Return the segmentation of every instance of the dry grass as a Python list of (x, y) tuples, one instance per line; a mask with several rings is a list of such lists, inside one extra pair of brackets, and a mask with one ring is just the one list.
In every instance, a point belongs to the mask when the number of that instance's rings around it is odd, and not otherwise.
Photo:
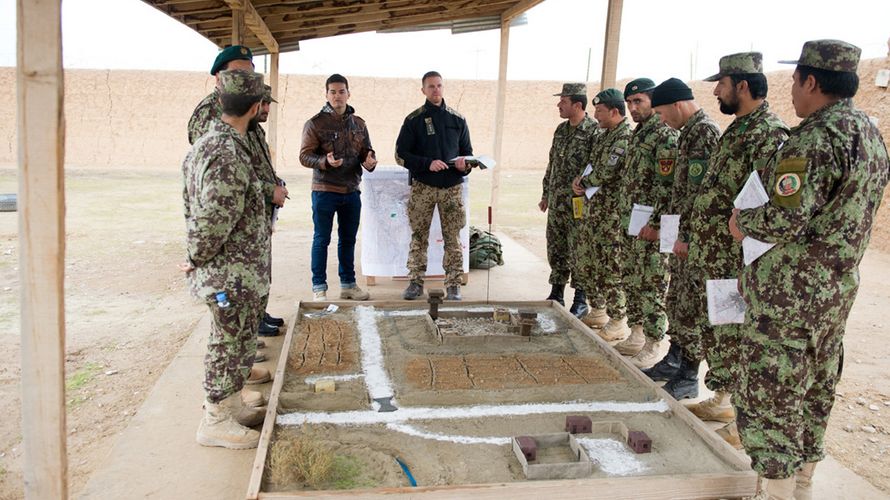
[(283, 435), (273, 442), (270, 452), (269, 466), (270, 472), (270, 479), (274, 484), (285, 485), (302, 483), (316, 489), (331, 480), (334, 467), (335, 457), (333, 450), (321, 442), (316, 435), (315, 431), (309, 426), (304, 426), (302, 430), (288, 435)]

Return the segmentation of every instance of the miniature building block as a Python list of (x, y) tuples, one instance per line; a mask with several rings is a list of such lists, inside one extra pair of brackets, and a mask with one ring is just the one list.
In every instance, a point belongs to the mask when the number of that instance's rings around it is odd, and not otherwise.
[(521, 450), (527, 461), (532, 461), (536, 460), (537, 449), (537, 445), (536, 441), (532, 438), (527, 436), (521, 436), (516, 438), (516, 440), (519, 444)]
[(445, 292), (441, 289), (431, 289), (428, 294), (429, 312), (430, 317), (434, 320), (438, 318), (438, 306), (443, 303)]
[(511, 319), (510, 314), (508, 309), (504, 307), (496, 307), (493, 314), (493, 321), (501, 323), (510, 323)]
[(592, 426), (592, 422), (590, 418), (585, 416), (566, 416), (565, 431), (572, 434), (583, 433), (591, 433)]
[(627, 436), (627, 445), (633, 449), (635, 453), (647, 453), (651, 452), (651, 440), (645, 432), (639, 431), (628, 431)]
[(335, 392), (336, 388), (335, 381), (330, 379), (322, 379), (315, 382), (314, 390), (316, 393), (323, 392)]

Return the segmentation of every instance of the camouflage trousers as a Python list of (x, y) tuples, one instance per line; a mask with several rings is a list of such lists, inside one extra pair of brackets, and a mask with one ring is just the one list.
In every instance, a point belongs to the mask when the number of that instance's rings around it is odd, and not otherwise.
[(207, 400), (216, 403), (241, 390), (250, 372), (256, 353), (256, 345), (258, 326), (265, 310), (264, 301), (256, 299), (240, 302), (231, 297), (229, 307), (221, 308), (214, 302), (207, 302), (213, 319), (204, 360), (205, 370), (204, 388)]
[(626, 312), (626, 297), (622, 286), (620, 262), (621, 252), (620, 234), (617, 224), (598, 223), (597, 219), (585, 218), (578, 221), (576, 231), (570, 238), (570, 246), (575, 253), (576, 285), (585, 291), (589, 302), (593, 308), (606, 310), (609, 316), (616, 319), (624, 317)]
[(463, 258), (460, 240), (460, 231), (466, 224), (466, 214), (462, 199), (462, 184), (447, 188), (437, 188), (415, 181), (412, 185), (407, 210), (412, 236), (407, 265), (411, 282), (422, 284), (427, 267), (429, 231), (434, 211), (438, 206), (444, 245), (443, 267), (445, 271), (445, 286), (460, 286), (463, 269)]
[(629, 326), (642, 325), (645, 337), (657, 341), (663, 339), (667, 328), (666, 297), (670, 276), (667, 270), (667, 260), (659, 251), (659, 243), (646, 241), (624, 235), (625, 242), (622, 248), (622, 280), (627, 299), (627, 316)]
[(805, 463), (821, 461), (824, 457), (824, 436), (835, 395), (835, 388), (842, 372), (844, 320), (827, 323), (814, 330), (782, 323), (770, 318), (751, 318), (750, 313), (742, 327), (742, 352), (744, 361), (739, 391), (734, 395), (733, 402), (736, 406), (739, 433), (746, 452), (752, 458), (752, 468), (766, 478), (780, 479), (790, 477)]
[(582, 219), (574, 220), (572, 209), (571, 198), (562, 198), (552, 197), (548, 202), (546, 233), (548, 263), (551, 269), (549, 280), (550, 285), (563, 285), (572, 280), (572, 287), (577, 288), (582, 286), (575, 282), (574, 264), (575, 258), (570, 242), (574, 232)]
[[(668, 333), (672, 342), (683, 348), (687, 357), (691, 360), (700, 360), (704, 357), (701, 345), (701, 333), (699, 328), (702, 316), (702, 310), (701, 305), (703, 300), (704, 288), (691, 276), (684, 260), (673, 259), (671, 263), (670, 285), (666, 297), (666, 313), (668, 320)], [(707, 311), (705, 307), (704, 312), (705, 323), (707, 323)]]

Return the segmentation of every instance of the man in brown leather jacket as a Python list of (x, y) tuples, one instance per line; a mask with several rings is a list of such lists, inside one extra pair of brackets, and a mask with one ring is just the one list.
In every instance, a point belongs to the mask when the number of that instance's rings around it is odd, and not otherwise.
[(337, 215), (339, 276), (341, 286), (340, 299), (367, 300), (370, 295), (358, 287), (355, 280), (354, 261), (354, 252), (361, 211), (361, 203), (359, 187), (363, 167), (369, 171), (373, 171), (377, 163), (364, 120), (354, 114), (354, 109), (346, 103), (350, 96), (347, 79), (340, 74), (333, 74), (326, 81), (326, 103), (320, 112), (307, 121), (303, 131), (300, 161), (303, 166), (313, 169), (312, 198), (314, 233), (311, 256), (312, 285), (315, 301), (327, 300), (327, 250), (330, 242), (334, 216)]

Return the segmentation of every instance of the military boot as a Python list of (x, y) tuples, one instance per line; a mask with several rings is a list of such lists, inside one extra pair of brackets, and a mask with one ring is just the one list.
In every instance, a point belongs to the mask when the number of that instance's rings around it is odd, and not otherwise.
[(783, 479), (770, 479), (762, 477), (758, 477), (758, 491), (752, 500), (795, 500), (794, 494), (795, 482), (795, 476)]
[(545, 300), (553, 300), (564, 306), (565, 305), (564, 298), (564, 284), (553, 284), (550, 294)]
[(654, 381), (667, 381), (673, 378), (679, 372), (683, 354), (683, 350), (676, 342), (671, 342), (667, 355), (652, 367), (641, 371)]
[[(737, 426), (736, 421), (732, 421), (724, 426), (719, 428), (715, 431), (719, 436), (736, 449), (740, 450), (743, 448)], [(797, 496), (795, 492), (795, 500), (802, 498)]]
[(572, 304), (570, 308), (570, 312), (576, 317), (580, 319), (587, 315), (589, 308), (586, 301), (586, 295), (583, 289), (575, 288), (574, 298)]
[(799, 469), (795, 475), (795, 479), (794, 500), (812, 500), (812, 479), (817, 462), (810, 462), (804, 464), (800, 470)]
[(607, 313), (606, 309), (591, 308), (587, 315), (582, 318), (582, 322), (589, 327), (595, 329), (601, 329), (608, 323), (610, 319)]
[(240, 409), (240, 394), (236, 393), (216, 404), (205, 400), (204, 407), (204, 414), (197, 430), (196, 439), (199, 444), (205, 446), (214, 446), (232, 449), (248, 449), (257, 447), (261, 433), (243, 426), (236, 421), (233, 411), (234, 406)]
[(447, 287), (446, 288), (446, 295), (445, 300), (454, 301), (461, 301), (462, 297), (460, 291), (460, 285), (452, 285)]
[(422, 283), (411, 282), (406, 289), (403, 294), (403, 299), (408, 300), (414, 300), (423, 296), (424, 292)]
[(249, 376), (245, 382), (246, 385), (254, 385), (266, 383), (271, 381), (271, 373), (267, 369), (260, 367), (253, 366), (255, 367), (251, 367)]
[(689, 399), (698, 397), (698, 374), (700, 362), (697, 360), (690, 360), (684, 355), (681, 359), (681, 364), (677, 374), (666, 383), (662, 388), (676, 400)]
[(241, 394), (241, 399), (243, 404), (248, 407), (255, 408), (261, 407), (266, 405), (267, 401), (263, 394), (258, 391), (254, 391), (247, 389), (242, 389)]
[(700, 419), (704, 421), (715, 421), (727, 423), (732, 422), (735, 418), (735, 412), (730, 400), (730, 394), (726, 392), (717, 391), (711, 398), (696, 404), (686, 407)]
[(641, 369), (653, 366), (659, 359), (664, 340), (656, 340), (646, 337), (643, 348), (634, 356), (630, 360), (636, 367)]
[(603, 328), (597, 331), (597, 333), (601, 338), (607, 342), (612, 342), (621, 341), (627, 338), (631, 332), (627, 324), (627, 319), (625, 315), (621, 318), (610, 318)]
[(621, 354), (625, 356), (636, 356), (646, 344), (646, 338), (644, 334), (642, 325), (632, 325), (630, 336), (625, 340), (615, 346), (615, 349)]
[(263, 321), (268, 324), (275, 326), (280, 327), (284, 325), (284, 320), (281, 318), (271, 316), (268, 312), (265, 311)]

